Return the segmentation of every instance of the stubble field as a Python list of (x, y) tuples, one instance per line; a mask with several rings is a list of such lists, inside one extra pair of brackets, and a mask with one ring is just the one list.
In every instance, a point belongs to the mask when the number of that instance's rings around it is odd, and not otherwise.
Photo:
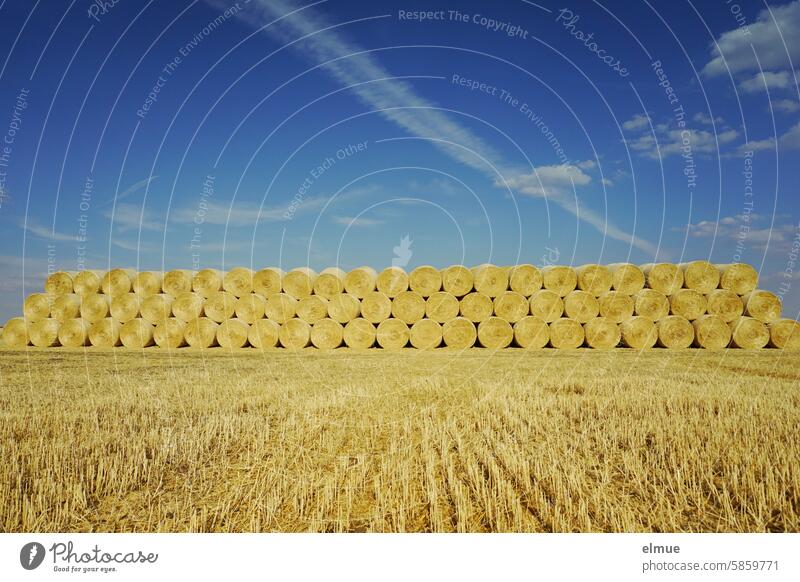
[(800, 358), (788, 352), (628, 351), (483, 350), (420, 352), (352, 351), (170, 351), (154, 350), (0, 350), (0, 531), (390, 531), (533, 532), (610, 531), (800, 531)]

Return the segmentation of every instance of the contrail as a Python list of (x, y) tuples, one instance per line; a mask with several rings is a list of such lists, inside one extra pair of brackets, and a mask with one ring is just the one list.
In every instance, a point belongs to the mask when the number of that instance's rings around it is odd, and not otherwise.
[[(458, 162), (486, 174), (497, 185), (498, 177), (493, 169), (470, 151), (477, 152), (501, 173), (508, 182), (533, 179), (540, 182), (550, 200), (607, 236), (633, 245), (649, 254), (656, 255), (656, 246), (609, 223), (604, 216), (579, 204), (572, 196), (557, 186), (542, 182), (535, 169), (530, 173), (525, 170), (506, 166), (503, 162), (503, 156), (470, 130), (436, 109), (433, 103), (418, 95), (410, 83), (398, 78), (379, 83), (364, 83), (369, 80), (394, 76), (372, 55), (364, 53), (364, 49), (332, 30), (325, 30), (332, 26), (322, 15), (310, 8), (304, 9), (286, 0), (252, 0), (247, 8), (237, 12), (236, 17), (257, 28), (279, 19), (265, 30), (282, 43), (291, 43), (306, 58), (319, 65), (335, 80), (343, 86), (353, 86), (352, 91), (361, 102), (416, 137), (431, 139), (433, 144)], [(215, 6), (226, 6), (218, 0), (208, 0)], [(457, 144), (463, 147), (454, 147), (445, 142)]]

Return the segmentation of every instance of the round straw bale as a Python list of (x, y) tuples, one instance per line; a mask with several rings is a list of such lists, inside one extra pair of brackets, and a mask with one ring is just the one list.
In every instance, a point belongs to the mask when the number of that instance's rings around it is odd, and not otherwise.
[(645, 275), (639, 267), (630, 263), (614, 263), (607, 266), (611, 273), (612, 279), (612, 289), (625, 294), (633, 295), (644, 288), (645, 284)]
[(234, 306), (234, 312), (236, 317), (244, 321), (249, 324), (253, 324), (257, 320), (265, 317), (266, 309), (266, 298), (258, 293), (250, 293), (237, 299)]
[(101, 280), (101, 289), (104, 294), (115, 296), (132, 292), (133, 280), (137, 273), (132, 269), (115, 268), (105, 273)]
[(253, 291), (253, 286), (254, 270), (244, 267), (237, 267), (227, 272), (223, 278), (223, 290), (238, 298), (243, 296)]
[(442, 271), (442, 290), (460, 298), (466, 295), (472, 291), (474, 282), (472, 271), (463, 265), (453, 265), (446, 268)]
[(539, 269), (530, 264), (522, 264), (510, 267), (508, 271), (509, 277), (509, 289), (521, 294), (526, 297), (530, 297), (535, 292), (541, 289), (543, 282), (543, 277)]
[[(202, 316), (204, 311), (204, 305), (205, 301), (199, 294), (189, 291), (181, 293), (174, 297), (171, 307), (172, 314), (177, 318), (187, 323)], [(160, 311), (156, 313), (160, 316)]]
[(598, 297), (611, 289), (612, 281), (611, 271), (606, 266), (595, 264), (589, 264), (580, 266), (575, 269), (577, 277), (577, 289), (582, 290), (596, 297)]
[(515, 343), (520, 347), (527, 349), (537, 349), (544, 348), (550, 340), (550, 333), (549, 328), (546, 322), (537, 316), (526, 316), (515, 323), (513, 327)]
[(206, 268), (195, 273), (192, 279), (192, 291), (205, 298), (209, 297), (213, 293), (218, 292), (222, 290), (224, 275), (222, 271), (216, 269)]
[(739, 295), (744, 295), (756, 289), (758, 281), (758, 272), (750, 265), (742, 263), (733, 263), (735, 264), (716, 265), (721, 274), (719, 288), (729, 290)]
[(790, 350), (800, 350), (800, 323), (794, 320), (784, 318), (770, 323), (768, 325), (770, 336), (769, 346), (774, 348)]
[(579, 347), (584, 343), (585, 333), (581, 324), (577, 320), (566, 318), (560, 318), (549, 324), (550, 340), (550, 344), (553, 348), (562, 349), (574, 349)]
[(64, 321), (61, 325), (58, 332), (58, 340), (61, 345), (67, 347), (80, 347), (90, 345), (89, 334), (91, 324), (87, 321), (81, 318), (75, 318)]
[(509, 274), (507, 270), (501, 267), (490, 264), (482, 264), (472, 269), (474, 289), (478, 292), (483, 293), (489, 297), (493, 298), (508, 290), (509, 282)]
[(169, 317), (161, 320), (155, 327), (153, 334), (156, 345), (163, 348), (176, 349), (187, 345), (185, 331), (186, 323), (176, 318)]
[(228, 319), (232, 318), (234, 314), (237, 297), (232, 293), (228, 291), (220, 291), (211, 294), (205, 301), (204, 306), (204, 315), (217, 323), (221, 323)]
[(723, 289), (715, 289), (707, 297), (707, 306), (706, 310), (709, 315), (713, 315), (721, 317), (726, 322), (732, 322), (743, 314), (744, 308), (742, 300), (737, 294), (732, 291)]
[(5, 347), (26, 347), (29, 343), (28, 328), (28, 324), (21, 316), (8, 320), (3, 328), (1, 337), (2, 343)]
[(62, 322), (52, 318), (49, 318), (29, 323), (28, 328), (28, 333), (31, 344), (37, 347), (52, 347), (58, 345), (58, 332)]
[(681, 263), (679, 266), (683, 272), (684, 280), (684, 286), (703, 294), (709, 293), (713, 290), (718, 288), (720, 280), (720, 273), (717, 267), (707, 261), (701, 260), (685, 263)]
[(634, 295), (634, 314), (641, 316), (646, 317), (652, 321), (657, 321), (667, 316), (670, 308), (669, 301), (666, 295), (659, 291), (652, 289), (642, 289)]
[(477, 330), (475, 324), (466, 318), (460, 317), (456, 317), (443, 324), (442, 329), (442, 337), (446, 346), (457, 349), (464, 349), (471, 348), (477, 340)]
[(111, 317), (120, 322), (125, 323), (140, 316), (142, 297), (134, 293), (129, 293), (111, 296), (110, 313)]
[(163, 273), (158, 271), (143, 271), (136, 274), (132, 281), (132, 291), (143, 297), (146, 297), (158, 294), (162, 292)]
[(479, 323), (477, 331), (478, 335), (478, 340), (483, 347), (491, 349), (499, 349), (508, 347), (513, 340), (514, 336), (513, 328), (509, 322), (498, 317), (493, 316)]
[(359, 298), (363, 298), (370, 292), (375, 291), (377, 282), (378, 274), (373, 268), (366, 266), (362, 266), (348, 272), (345, 278), (344, 286), (346, 292)]
[(279, 334), (279, 341), (282, 346), (289, 349), (301, 349), (307, 347), (310, 343), (311, 326), (307, 323), (297, 318), (292, 318), (282, 324)]
[(192, 291), (193, 276), (190, 270), (177, 269), (165, 272), (162, 282), (162, 291), (177, 298), (179, 295)]
[(77, 273), (62, 271), (51, 273), (46, 279), (44, 288), (46, 293), (57, 295), (69, 294), (74, 292), (73, 276), (77, 276)]
[(256, 272), (253, 276), (253, 292), (267, 297), (273, 294), (282, 292), (282, 282), (284, 275), (283, 271), (278, 268), (265, 268)]
[(120, 332), (122, 325), (109, 316), (92, 324), (89, 333), (89, 339), (92, 345), (96, 347), (103, 347), (107, 348), (116, 347), (121, 345)]
[(139, 318), (122, 323), (119, 333), (120, 340), (125, 347), (132, 348), (145, 348), (154, 345), (154, 326)]
[(328, 316), (332, 319), (340, 323), (344, 324), (359, 317), (361, 306), (359, 300), (354, 296), (346, 293), (342, 293), (333, 297), (328, 302)]
[(237, 349), (246, 346), (248, 341), (249, 325), (243, 320), (236, 318), (232, 318), (224, 321), (220, 324), (217, 330), (216, 337), (218, 344), (222, 347), (228, 349)]
[(328, 300), (323, 297), (315, 295), (311, 295), (301, 298), (296, 306), (296, 317), (312, 325), (318, 321), (327, 317), (328, 313)]
[(206, 317), (197, 317), (185, 323), (184, 332), (185, 339), (188, 345), (194, 348), (209, 348), (216, 345), (216, 335), (219, 325), (218, 323)]
[(307, 267), (300, 267), (292, 270), (285, 274), (283, 278), (282, 284), (284, 292), (297, 299), (299, 299), (312, 294), (315, 280), (317, 276), (315, 271)]
[(683, 317), (688, 320), (693, 321), (706, 313), (707, 305), (707, 300), (705, 295), (694, 289), (680, 289), (673, 294), (669, 296), (670, 308), (670, 314)]
[(370, 322), (377, 324), (389, 318), (392, 312), (392, 300), (386, 295), (378, 291), (370, 291), (365, 294), (361, 300), (361, 315)]
[(397, 294), (392, 300), (392, 316), (410, 325), (420, 320), (425, 316), (426, 302), (422, 295), (414, 291), (404, 291)]
[(694, 345), (705, 349), (718, 350), (727, 347), (731, 339), (731, 329), (724, 319), (716, 315), (705, 315), (700, 318), (692, 322), (695, 329), (695, 336)]
[(110, 315), (111, 300), (111, 296), (100, 294), (86, 295), (81, 297), (80, 313), (80, 317), (90, 323), (94, 323), (103, 319)]
[(101, 287), (103, 272), (99, 270), (82, 270), (77, 273), (73, 279), (73, 284), (74, 292), (79, 295), (82, 296), (97, 294), (101, 292)]
[(281, 324), (286, 322), (295, 317), (298, 303), (298, 300), (293, 296), (286, 293), (276, 293), (266, 297), (265, 312), (266, 317)]
[(577, 275), (573, 269), (568, 266), (551, 265), (542, 267), (543, 283), (544, 288), (555, 292), (561, 297), (565, 297), (567, 294), (576, 289), (577, 283)]
[(674, 349), (685, 349), (692, 345), (695, 338), (695, 330), (692, 324), (684, 317), (677, 315), (671, 315), (660, 319), (655, 323), (658, 331), (658, 345), (665, 348)]
[(76, 294), (71, 293), (55, 297), (50, 309), (50, 316), (60, 322), (79, 317), (80, 315), (81, 298)]
[(422, 319), (413, 324), (410, 330), (410, 344), (415, 348), (424, 350), (428, 350), (436, 348), (441, 344), (443, 335), (442, 326), (438, 322), (428, 319)]
[(314, 294), (330, 299), (344, 292), (344, 285), (346, 277), (346, 272), (337, 267), (330, 267), (321, 271), (314, 283)]
[(402, 292), (407, 290), (409, 282), (408, 276), (402, 268), (393, 266), (385, 269), (377, 276), (376, 285), (377, 290), (387, 295), (388, 297), (393, 298)]
[(410, 338), (410, 330), (406, 323), (394, 318), (390, 318), (382, 321), (378, 324), (376, 332), (376, 340), (379, 346), (385, 349), (396, 350), (406, 347)]
[(649, 349), (653, 347), (658, 339), (658, 331), (654, 322), (648, 318), (639, 316), (633, 316), (620, 324), (621, 338), (623, 345), (630, 348), (638, 350)]
[(782, 307), (780, 298), (769, 291), (756, 289), (742, 297), (744, 305), (744, 313), (749, 316), (758, 320), (764, 323), (770, 323), (780, 319)]
[(599, 310), (599, 302), (594, 296), (585, 291), (579, 290), (575, 290), (566, 295), (564, 299), (564, 315), (568, 318), (574, 319), (583, 324), (598, 316)]
[(493, 306), (494, 314), (512, 324), (517, 322), (528, 315), (530, 308), (528, 300), (525, 296), (520, 293), (513, 291), (505, 291), (493, 299)]
[(343, 335), (344, 340), (348, 347), (355, 348), (364, 349), (372, 347), (376, 339), (376, 329), (374, 325), (365, 319), (358, 317), (348, 322), (345, 326)]
[(660, 292), (666, 295), (670, 295), (674, 293), (683, 286), (683, 272), (677, 265), (670, 263), (651, 263), (640, 266), (646, 278), (647, 287)]
[(593, 349), (609, 349), (614, 348), (620, 343), (621, 337), (621, 332), (617, 323), (608, 318), (602, 317), (597, 317), (584, 324), (584, 329), (586, 344)]
[[(172, 316), (172, 309), (174, 298), (170, 295), (162, 293), (143, 298), (140, 308), (140, 313), (142, 318), (152, 324), (156, 325)], [(186, 318), (181, 320), (185, 322)]]
[(608, 291), (601, 294), (598, 299), (599, 307), (599, 315), (615, 322), (619, 324), (633, 316), (634, 306), (634, 300), (630, 295), (617, 291)]
[(551, 290), (543, 289), (538, 291), (534, 292), (529, 301), (530, 309), (531, 314), (538, 317), (547, 323), (550, 323), (562, 317), (564, 308), (563, 300), (559, 294)]
[(267, 319), (259, 319), (249, 328), (248, 338), (249, 344), (258, 349), (274, 348), (278, 345), (281, 326), (277, 322)]
[(440, 271), (431, 265), (426, 265), (415, 268), (409, 275), (409, 286), (411, 290), (416, 292), (426, 298), (440, 291), (442, 286), (442, 275)]
[(51, 308), (56, 296), (46, 293), (32, 293), (24, 300), (23, 307), (23, 315), (28, 322), (38, 321), (50, 317)]
[(457, 317), (458, 317), (460, 308), (459, 301), (455, 296), (450, 293), (443, 291), (433, 293), (426, 299), (425, 312), (426, 317), (443, 324)]
[(343, 341), (343, 325), (329, 318), (325, 318), (314, 323), (311, 329), (310, 335), (311, 343), (316, 347), (320, 349), (333, 349), (339, 347)]
[(765, 323), (751, 317), (741, 317), (730, 323), (732, 333), (731, 346), (744, 349), (762, 349), (767, 345), (770, 339), (770, 332)]
[(491, 298), (484, 294), (479, 292), (472, 292), (464, 296), (460, 301), (460, 315), (475, 323), (481, 322), (492, 316), (494, 307)]

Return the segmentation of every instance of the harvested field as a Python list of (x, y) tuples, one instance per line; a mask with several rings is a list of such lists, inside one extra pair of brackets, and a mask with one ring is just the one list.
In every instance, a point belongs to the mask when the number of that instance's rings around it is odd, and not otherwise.
[(472, 532), (667, 531), (746, 532), (800, 531), (800, 358), (779, 350), (713, 352), (694, 350), (500, 350), (321, 350), (133, 349), (0, 349), (0, 531), (453, 531)]

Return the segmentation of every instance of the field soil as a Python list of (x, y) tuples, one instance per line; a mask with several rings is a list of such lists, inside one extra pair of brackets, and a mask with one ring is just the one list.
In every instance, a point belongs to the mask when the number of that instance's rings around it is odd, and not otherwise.
[(104, 350), (93, 349), (0, 350), (0, 531), (139, 532), (231, 531), (462, 532), (650, 532), (673, 531), (728, 532), (799, 531), (800, 525), (800, 358), (797, 353), (771, 351), (539, 351), (470, 349), (466, 351), (285, 351)]

